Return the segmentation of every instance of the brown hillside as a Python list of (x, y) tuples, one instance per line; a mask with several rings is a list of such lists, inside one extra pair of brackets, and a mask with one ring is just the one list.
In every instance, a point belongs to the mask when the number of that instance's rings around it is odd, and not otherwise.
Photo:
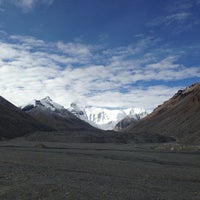
[(190, 86), (183, 90), (179, 90), (174, 96), (164, 103), (156, 108), (152, 113), (139, 122), (135, 124), (129, 126), (126, 131), (133, 133), (153, 133), (165, 135), (175, 137), (179, 141), (186, 143), (200, 143), (200, 83), (197, 83)]

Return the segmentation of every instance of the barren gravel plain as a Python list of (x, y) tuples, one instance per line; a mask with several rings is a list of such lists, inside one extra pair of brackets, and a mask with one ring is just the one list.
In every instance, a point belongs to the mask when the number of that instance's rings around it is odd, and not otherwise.
[(3, 200), (138, 200), (155, 200), (187, 200), (191, 199), (200, 200), (200, 154), (199, 150), (183, 149), (181, 151), (173, 147), (154, 144), (149, 145), (141, 144), (99, 144), (48, 142), (26, 141), (21, 139), (0, 142), (0, 199)]

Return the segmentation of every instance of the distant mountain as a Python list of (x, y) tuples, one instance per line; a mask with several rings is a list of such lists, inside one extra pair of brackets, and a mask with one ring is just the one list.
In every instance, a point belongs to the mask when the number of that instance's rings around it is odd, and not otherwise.
[(200, 143), (200, 83), (197, 83), (190, 86), (183, 90), (179, 90), (174, 96), (164, 103), (156, 108), (153, 112), (137, 123), (130, 125), (126, 131), (136, 134), (143, 133), (156, 133), (176, 138), (179, 141), (185, 143)]
[(51, 97), (47, 97), (40, 100), (34, 100), (27, 105), (20, 108), (27, 113), (38, 121), (39, 121), (43, 124), (56, 130), (68, 131), (71, 130), (75, 131), (79, 130), (83, 131), (84, 130), (90, 130), (95, 131), (96, 129), (89, 124), (82, 120), (78, 118), (73, 114), (62, 106), (54, 102), (49, 98)]
[(22, 136), (26, 134), (27, 133), (29, 133), (40, 130), (49, 130), (51, 129), (47, 127), (40, 123), (36, 120), (18, 108), (2, 97), (0, 95), (0, 140), (4, 138), (7, 139), (13, 138), (18, 136)]
[(40, 109), (45, 109), (45, 110), (47, 109), (53, 111), (60, 110), (64, 109), (64, 107), (52, 101), (50, 97), (48, 96), (40, 100), (32, 100), (34, 101), (27, 103), (29, 104), (21, 107), (23, 111), (28, 111), (35, 107), (42, 108)]
[(89, 123), (93, 126), (100, 128), (98, 129), (107, 130), (113, 130), (118, 122), (119, 122), (127, 117), (133, 119), (138, 120), (146, 116), (148, 114), (147, 113), (144, 109), (140, 108), (119, 109), (109, 109), (96, 107), (88, 106), (81, 107), (75, 103), (71, 103), (70, 109), (69, 107), (68, 109), (69, 111), (79, 118)]
[(137, 123), (139, 121), (136, 119), (132, 118), (128, 116), (126, 117), (120, 121), (116, 124), (114, 130), (117, 131), (123, 131), (125, 129), (130, 125), (134, 123)]

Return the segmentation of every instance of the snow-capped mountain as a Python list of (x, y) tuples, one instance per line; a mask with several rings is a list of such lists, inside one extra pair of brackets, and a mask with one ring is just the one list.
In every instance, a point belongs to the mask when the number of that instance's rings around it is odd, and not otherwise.
[(25, 111), (28, 109), (35, 107), (40, 107), (42, 110), (42, 108), (51, 110), (52, 111), (65, 109), (64, 107), (52, 101), (52, 99), (48, 96), (40, 100), (34, 100), (30, 102), (26, 105), (25, 106), (21, 106), (21, 109)]
[(80, 119), (85, 120), (83, 121), (88, 121), (87, 113), (86, 112), (84, 107), (81, 107), (79, 106), (75, 103), (71, 103), (70, 108), (66, 109), (68, 110), (73, 114), (79, 118)]
[(91, 131), (91, 130), (95, 131), (96, 129), (88, 123), (87, 123), (83, 120), (80, 119), (73, 114), (73, 113), (66, 109), (62, 106), (54, 102), (49, 98), (51, 97), (47, 97), (40, 100), (34, 100), (27, 105), (26, 106), (22, 106), (21, 109), (43, 124), (56, 130), (68, 131), (71, 130), (75, 131), (76, 130), (84, 130)]
[(70, 108), (67, 109), (79, 118), (91, 124), (92, 125), (104, 130), (113, 130), (116, 124), (120, 121), (127, 117), (127, 116), (134, 119), (138, 120), (146, 116), (148, 114), (147, 113), (144, 109), (140, 108), (117, 109), (108, 109), (104, 108), (87, 106), (83, 107), (79, 106), (75, 103), (72, 103)]
[(147, 114), (148, 114), (146, 110), (142, 108), (130, 108), (122, 110), (125, 112), (128, 117), (133, 118), (137, 120), (144, 118)]

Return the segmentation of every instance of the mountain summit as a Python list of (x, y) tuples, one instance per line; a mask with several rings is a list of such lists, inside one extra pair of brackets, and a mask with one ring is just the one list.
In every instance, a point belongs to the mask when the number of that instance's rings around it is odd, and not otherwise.
[(64, 107), (52, 101), (52, 99), (48, 96), (40, 100), (33, 100), (32, 102), (28, 103), (28, 105), (20, 107), (22, 108), (22, 110), (26, 111), (34, 107), (38, 107), (46, 109), (49, 109), (53, 111), (58, 110), (64, 109)]
[(179, 90), (174, 96), (164, 103), (156, 108), (153, 112), (140, 121), (129, 126), (126, 131), (133, 133), (157, 133), (173, 137), (175, 137), (178, 141), (186, 143), (200, 143), (200, 83), (196, 83), (188, 87), (183, 90)]

